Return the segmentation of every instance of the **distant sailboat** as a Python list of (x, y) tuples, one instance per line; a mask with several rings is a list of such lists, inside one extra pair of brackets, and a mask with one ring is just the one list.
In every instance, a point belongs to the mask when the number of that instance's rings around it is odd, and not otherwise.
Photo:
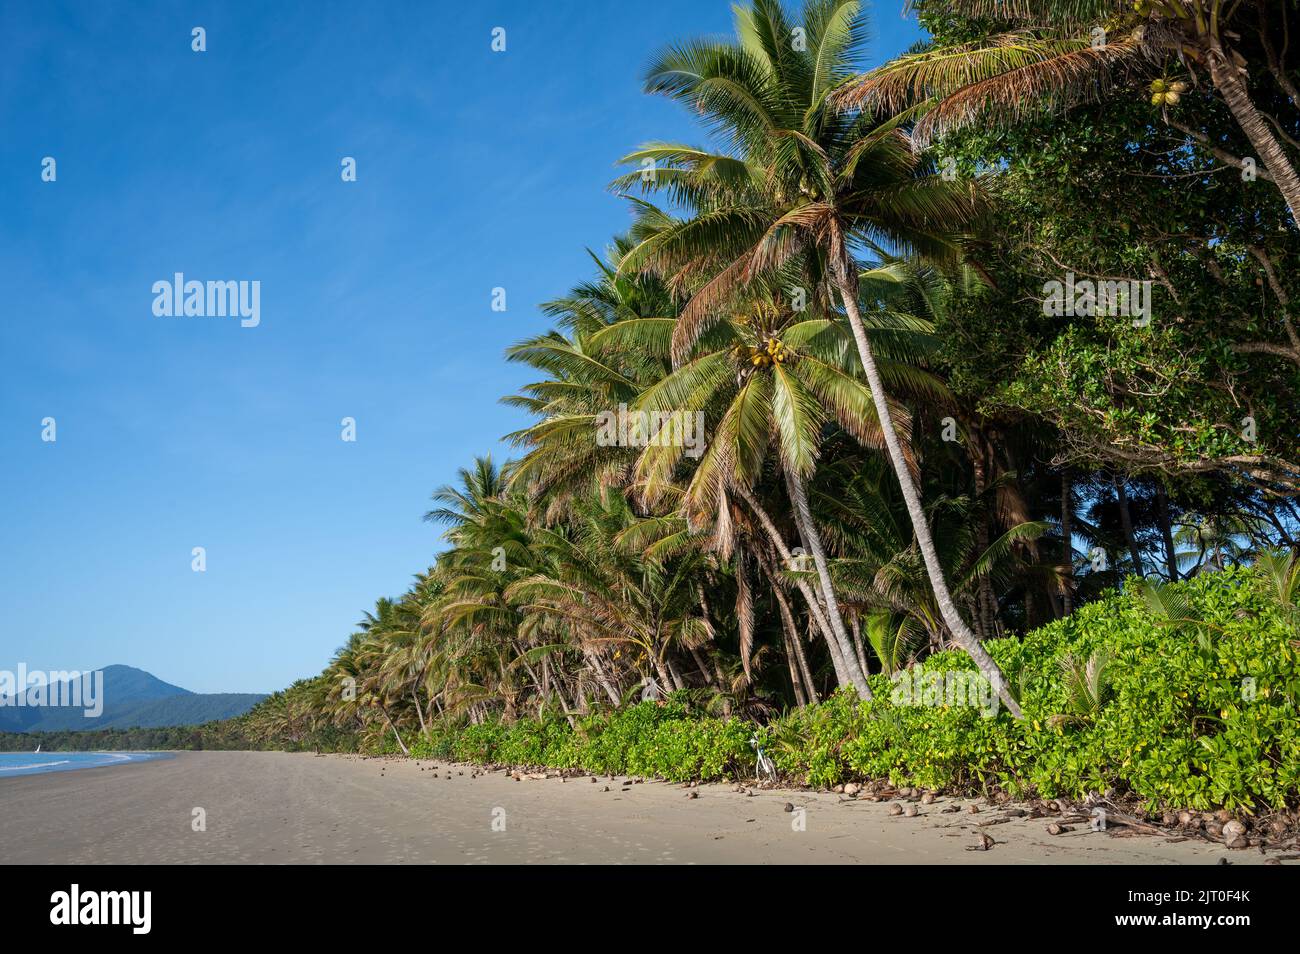
[(34, 754), (39, 753), (40, 753), (41, 748), (41, 744), (38, 743), (38, 745), (36, 749)]

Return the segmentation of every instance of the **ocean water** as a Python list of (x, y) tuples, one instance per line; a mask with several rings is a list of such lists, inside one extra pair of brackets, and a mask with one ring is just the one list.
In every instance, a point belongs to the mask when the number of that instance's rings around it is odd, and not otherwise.
[(171, 757), (165, 753), (134, 752), (126, 753), (104, 752), (0, 752), (0, 779), (10, 777), (131, 763)]

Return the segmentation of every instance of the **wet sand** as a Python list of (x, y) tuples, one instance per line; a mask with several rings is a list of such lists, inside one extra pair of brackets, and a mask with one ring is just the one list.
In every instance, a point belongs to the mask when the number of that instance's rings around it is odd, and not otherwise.
[[(1019, 818), (981, 827), (979, 823), (1006, 817), (1000, 809), (981, 804), (981, 814), (943, 813), (943, 809), (979, 800), (940, 798), (913, 818), (889, 816), (887, 804), (847, 800), (832, 794), (772, 790), (739, 795), (728, 785), (704, 785), (689, 791), (676, 784), (649, 782), (623, 787), (621, 779), (514, 779), (502, 772), (472, 777), (472, 768), (442, 765), (435, 775), (429, 762), (270, 752), (181, 752), (167, 760), (0, 780), (0, 860), (5, 863), (124, 864), (142, 863), (649, 864), (1215, 864), (1223, 856), (1235, 864), (1260, 864), (1266, 857), (1255, 850), (1231, 850), (1206, 843), (1090, 830), (1084, 824), (1063, 835), (1048, 835), (1046, 819)], [(206, 831), (194, 831), (195, 808), (203, 808)], [(983, 833), (997, 842), (988, 850), (973, 850)], [(785, 812), (787, 802), (804, 811)]]

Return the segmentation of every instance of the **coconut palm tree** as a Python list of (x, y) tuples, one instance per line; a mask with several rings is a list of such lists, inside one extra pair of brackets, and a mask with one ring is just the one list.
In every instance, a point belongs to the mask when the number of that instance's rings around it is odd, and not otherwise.
[[(820, 597), (828, 621), (827, 644), (841, 684), (851, 684), (865, 697), (871, 692), (844, 625), (830, 577), (821, 535), (812, 516), (806, 485), (815, 468), (825, 425), (832, 422), (866, 446), (880, 448), (884, 444), (874, 401), (857, 376), (852, 346), (841, 324), (817, 311), (795, 311), (777, 294), (754, 287), (754, 296), (695, 340), (685, 362), (639, 397), (635, 410), (657, 414), (703, 413), (710, 438), (687, 478), (681, 506), (694, 527), (713, 522), (725, 529), (729, 519), (715, 519), (728, 505), (728, 491), (753, 488), (773, 458), (786, 491), (799, 535), (816, 566)], [(688, 448), (673, 442), (647, 445), (637, 464), (633, 483), (641, 499), (654, 506), (681, 470)], [(649, 350), (668, 344), (659, 327), (632, 319), (609, 326), (596, 337), (606, 345)], [(883, 366), (892, 383), (910, 393), (945, 393), (942, 383), (929, 372), (893, 359)], [(890, 329), (903, 341), (908, 330), (895, 318)]]
[[(913, 134), (918, 144), (972, 125), (1014, 121), (1042, 110), (1062, 110), (1114, 96), (1133, 96), (1131, 79), (1150, 80), (1141, 93), (1163, 108), (1166, 121), (1232, 166), (1243, 167), (1243, 161), (1197, 130), (1186, 128), (1168, 114), (1191, 85), (1183, 79), (1168, 79), (1168, 70), (1187, 71), (1196, 83), (1202, 70), (1265, 167), (1258, 175), (1274, 183), (1286, 202), (1296, 223), (1300, 223), (1300, 178), (1282, 140), (1293, 146), (1300, 96), (1284, 39), (1292, 27), (1300, 27), (1295, 5), (1279, 0), (1056, 0), (944, 0), (938, 6), (988, 25), (988, 32), (968, 43), (913, 51), (848, 83), (832, 97), (839, 106), (854, 110), (866, 108), (918, 116)], [(1274, 94), (1289, 110), (1290, 137), (1268, 110), (1255, 104), (1266, 94), (1259, 81), (1272, 79)]]
[(632, 235), (638, 244), (622, 259), (621, 271), (655, 270), (689, 299), (673, 332), (673, 358), (680, 364), (701, 335), (726, 315), (725, 304), (751, 283), (797, 265), (807, 283), (796, 288), (811, 298), (839, 295), (875, 406), (881, 435), (898, 478), (940, 612), (955, 642), (969, 653), (1015, 715), (1020, 713), (999, 669), (962, 618), (948, 590), (882, 378), (861, 315), (855, 246), (874, 252), (915, 252), (950, 262), (957, 257), (960, 232), (975, 222), (983, 203), (973, 181), (947, 181), (933, 173), (900, 129), (901, 117), (877, 125), (868, 114), (841, 111), (830, 102), (831, 93), (852, 76), (866, 22), (857, 0), (808, 0), (800, 24), (789, 19), (777, 0), (756, 0), (750, 7), (736, 7), (737, 42), (702, 40), (672, 45), (654, 60), (647, 73), (646, 90), (671, 97), (699, 113), (721, 141), (721, 151), (665, 142), (649, 142), (623, 158), (640, 169), (615, 181), (617, 189), (664, 193), (688, 212), (681, 218), (647, 205)]
[(611, 489), (582, 504), (573, 529), (541, 529), (532, 539), (542, 558), (536, 571), (512, 584), (505, 596), (519, 608), (523, 630), (548, 620), (559, 623), (579, 641), (595, 650), (612, 649), (615, 661), (627, 657), (633, 667), (647, 666), (650, 672), (641, 672), (642, 678), (653, 675), (664, 692), (687, 686), (673, 660), (674, 651), (700, 647), (712, 636), (695, 599), (693, 581), (699, 565), (692, 559), (655, 560), (619, 543), (619, 536), (638, 521), (623, 495)]

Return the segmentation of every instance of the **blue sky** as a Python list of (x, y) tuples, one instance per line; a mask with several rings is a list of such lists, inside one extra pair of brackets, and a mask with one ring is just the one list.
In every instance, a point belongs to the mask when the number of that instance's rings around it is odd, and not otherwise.
[[(730, 4), (717, 0), (664, 0), (651, 6), (592, 2), (428, 3), (83, 3), (4, 4), (0, 16), (0, 270), (8, 311), (0, 326), (0, 472), (5, 527), (0, 548), (0, 668), (70, 669), (124, 662), (196, 691), (270, 691), (318, 671), (378, 596), (399, 594), (438, 551), (438, 528), (422, 522), (430, 492), (481, 452), (505, 453), (497, 439), (524, 419), (497, 401), (530, 378), (501, 359), (504, 347), (547, 326), (536, 306), (590, 275), (587, 246), (598, 250), (629, 222), (626, 207), (605, 189), (619, 155), (648, 138), (705, 140), (680, 108), (640, 92), (640, 73), (654, 51), (671, 40), (731, 30)], [(253, 329), (222, 318), (155, 318), (151, 286), (180, 272), (192, 279), (260, 281), (262, 323)], [(873, 11), (872, 62), (894, 55), (919, 37), (893, 0)], [(356, 157), (357, 182), (340, 181), (342, 157)], [(207, 52), (191, 51), (192, 27), (207, 29)], [(356, 418), (356, 443), (340, 440), (340, 420)], [(190, 570), (194, 546), (207, 549), (207, 572)], [(508, 311), (491, 311), (491, 290), (506, 288)], [(56, 418), (57, 442), (41, 441), (42, 418)], [(56, 158), (57, 181), (41, 182), (43, 157)], [(491, 52), (491, 30), (506, 28), (506, 52)]]

